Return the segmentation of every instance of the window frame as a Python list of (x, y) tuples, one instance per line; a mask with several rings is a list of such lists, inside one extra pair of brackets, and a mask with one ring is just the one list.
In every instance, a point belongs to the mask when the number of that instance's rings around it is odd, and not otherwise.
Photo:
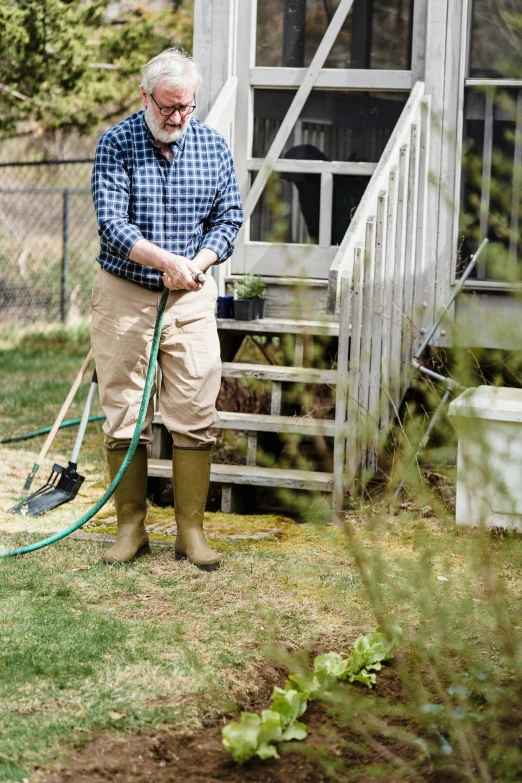
[[(274, 89), (298, 89), (308, 68), (296, 68), (256, 66), (257, 0), (240, 4), (238, 18), (237, 72), (239, 77), (234, 156), (237, 162), (238, 176), (244, 199), (249, 191), (252, 174), (258, 168), (258, 161), (252, 157), (254, 121), (254, 90), (263, 88)], [(409, 94), (424, 64), (423, 46), (425, 38), (427, 0), (415, 0), (413, 9), (412, 32), (412, 68), (407, 70), (365, 69), (340, 69), (322, 68), (313, 89), (382, 92), (391, 91)], [(306, 261), (301, 270), (296, 269), (294, 274), (317, 278), (327, 278), (329, 268), (338, 248), (333, 245), (329, 246), (292, 244), (279, 246), (274, 243), (253, 242), (250, 238), (250, 220), (247, 220), (232, 259), (232, 274), (250, 273), (282, 276), (284, 272), (280, 265), (285, 249), (297, 254), (306, 247)], [(324, 178), (324, 193), (327, 200), (329, 191), (328, 178), (333, 173), (319, 160), (317, 170)], [(269, 260), (269, 247), (276, 249), (277, 261)], [(346, 163), (346, 173), (354, 173), (353, 164)], [(327, 233), (326, 229), (320, 230), (323, 240)], [(275, 170), (279, 170), (282, 163), (277, 163)]]
[[(463, 194), (462, 187), (462, 172), (466, 90), (478, 87), (498, 87), (518, 89), (517, 127), (522, 133), (522, 79), (502, 78), (470, 77), (471, 63), (471, 42), (474, 0), (463, 0), (467, 3), (466, 26), (463, 32), (464, 39), (461, 56), (461, 70), (459, 98), (460, 110), (459, 114), (458, 143), (458, 159), (459, 163), (456, 193), (456, 201), (458, 205), (456, 209), (455, 234), (459, 236), (460, 220)], [(486, 277), (486, 268), (484, 259), (479, 259), (477, 267), (477, 279), (468, 279), (463, 286), (468, 290), (519, 291), (522, 284), (491, 280)], [(481, 222), (481, 236), (484, 229), (485, 214), (486, 208), (489, 203), (488, 192), (491, 173), (492, 128), (484, 142), (489, 148), (483, 156), (482, 184), (481, 197), (482, 209)], [(486, 113), (489, 104), (491, 112), (491, 124), (493, 120), (494, 107), (491, 100), (486, 99)], [(453, 266), (452, 285), (456, 285), (458, 281), (456, 265)], [(518, 158), (522, 163), (522, 145), (518, 145)], [(514, 153), (514, 173), (516, 177), (515, 162), (517, 154), (517, 144)], [(522, 259), (517, 259), (515, 250), (515, 259), (518, 264)], [(484, 180), (488, 185), (484, 192)], [(519, 185), (522, 185), (522, 180), (519, 175)], [(517, 219), (517, 228), (519, 223)]]

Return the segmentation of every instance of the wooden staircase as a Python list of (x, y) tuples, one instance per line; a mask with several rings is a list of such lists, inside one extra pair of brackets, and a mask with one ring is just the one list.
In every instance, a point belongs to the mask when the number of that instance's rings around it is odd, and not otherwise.
[[(259, 464), (259, 439), (262, 433), (273, 433), (283, 442), (286, 434), (308, 437), (323, 437), (332, 451), (336, 420), (315, 418), (311, 416), (282, 415), (286, 386), (295, 383), (310, 385), (325, 384), (335, 386), (338, 372), (334, 369), (325, 369), (303, 366), (306, 342), (320, 336), (337, 340), (339, 332), (338, 322), (330, 319), (308, 320), (268, 318), (254, 321), (238, 321), (231, 319), (217, 319), (222, 349), (223, 365), (222, 377), (269, 381), (271, 392), (270, 414), (256, 414), (220, 411), (217, 429), (247, 433), (247, 446), (244, 465), (212, 464), (211, 481), (222, 485), (221, 508), (225, 513), (253, 507), (252, 487), (270, 487), (331, 493), (333, 485), (333, 473), (280, 466), (266, 467)], [(247, 335), (253, 337), (262, 335), (270, 338), (291, 335), (293, 340), (292, 364), (277, 365), (236, 362), (231, 360)], [(154, 421), (155, 438), (152, 457), (149, 461), (149, 476), (162, 478), (171, 478), (170, 446), (161, 435), (161, 413), (156, 411)]]

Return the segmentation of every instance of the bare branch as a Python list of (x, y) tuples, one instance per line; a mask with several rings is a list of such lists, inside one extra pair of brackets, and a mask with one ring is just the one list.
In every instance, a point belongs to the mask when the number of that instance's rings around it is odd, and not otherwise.
[(120, 66), (116, 64), (104, 63), (89, 63), (88, 66), (89, 68), (101, 70), (119, 70)]

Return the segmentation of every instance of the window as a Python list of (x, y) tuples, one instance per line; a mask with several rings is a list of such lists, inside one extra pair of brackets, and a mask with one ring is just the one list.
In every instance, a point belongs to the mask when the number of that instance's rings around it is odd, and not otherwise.
[[(302, 161), (305, 169), (307, 163), (322, 161), (326, 166), (331, 161), (360, 164), (365, 168), (360, 175), (334, 173), (333, 190), (331, 245), (340, 244), (355, 210), (369, 181), (374, 166), (380, 158), (407, 100), (407, 93), (387, 93), (314, 90), (306, 104), (283, 151), (281, 161)], [(319, 220), (321, 196), (321, 175), (317, 170), (276, 172), (269, 181), (252, 217), (250, 239), (256, 241), (270, 241), (317, 244), (319, 239)], [(254, 124), (253, 157), (259, 159), (265, 156), (295, 95), (295, 90), (256, 89), (254, 95)]]
[(470, 77), (501, 78), (505, 77), (522, 78), (522, 45), (521, 36), (522, 0), (473, 0), (470, 45)]
[[(351, 10), (325, 64), (326, 68), (392, 69), (405, 70), (410, 69), (413, 13), (413, 0), (356, 0)], [(339, 0), (263, 0), (258, 3), (256, 65), (268, 67), (308, 67), (327, 28), (339, 4)]]
[(460, 254), (463, 260), (476, 250), (481, 240), (488, 236), (490, 244), (478, 264), (477, 275), (479, 279), (513, 282), (521, 280), (522, 250), (520, 232), (521, 223), (522, 153), (522, 47), (520, 34), (522, 22), (522, 0), (473, 0), (469, 44), (469, 66), (465, 89), (461, 233), (464, 238)]
[[(317, 147), (315, 160), (359, 161), (378, 161), (407, 101), (407, 94), (394, 92), (385, 93), (313, 90), (287, 143), (283, 158), (287, 155), (290, 148), (298, 144), (308, 144)], [(254, 95), (254, 130), (253, 157), (262, 157), (266, 154), (295, 95), (295, 90), (256, 89)]]
[(487, 86), (467, 89), (465, 111), (464, 132), (463, 182), (462, 205), (464, 242), (460, 256), (465, 258), (478, 247), (481, 240), (487, 236), (491, 242), (484, 262), (479, 262), (478, 277), (494, 280), (515, 281), (521, 277), (516, 264), (522, 260), (522, 252), (520, 232), (521, 221), (522, 153), (522, 89), (510, 89)]

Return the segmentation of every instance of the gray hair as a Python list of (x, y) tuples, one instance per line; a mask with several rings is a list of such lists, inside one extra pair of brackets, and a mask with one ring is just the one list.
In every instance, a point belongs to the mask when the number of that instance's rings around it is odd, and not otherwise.
[(198, 63), (184, 51), (179, 48), (169, 48), (152, 59), (143, 67), (141, 87), (150, 95), (160, 82), (165, 83), (171, 88), (186, 89), (193, 87), (195, 93), (200, 88), (202, 79)]

